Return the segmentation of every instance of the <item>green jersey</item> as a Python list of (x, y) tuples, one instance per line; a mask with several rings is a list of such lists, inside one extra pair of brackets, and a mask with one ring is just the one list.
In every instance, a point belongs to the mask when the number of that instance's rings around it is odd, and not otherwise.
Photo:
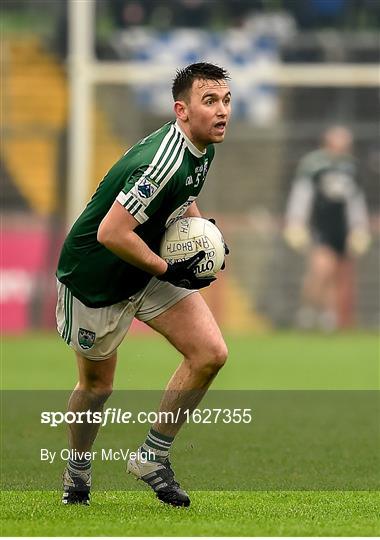
[(57, 278), (68, 287), (75, 297), (89, 307), (101, 307), (114, 304), (125, 300), (147, 285), (152, 276), (136, 267), (125, 262), (102, 245), (97, 240), (98, 227), (115, 200), (124, 206), (135, 218), (139, 223), (135, 231), (155, 253), (159, 252), (160, 241), (165, 229), (172, 223), (183, 215), (202, 189), (208, 169), (214, 155), (214, 149), (211, 144), (204, 152), (199, 151), (186, 136), (176, 122), (169, 122), (156, 131), (133, 146), (110, 170), (99, 185), (95, 193), (71, 229), (63, 245), (57, 269)]

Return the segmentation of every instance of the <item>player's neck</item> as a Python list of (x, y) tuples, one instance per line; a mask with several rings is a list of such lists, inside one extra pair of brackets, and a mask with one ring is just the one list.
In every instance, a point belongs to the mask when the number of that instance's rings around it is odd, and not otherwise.
[(202, 154), (206, 153), (207, 146), (202, 145), (202, 144), (195, 140), (194, 139), (190, 130), (189, 129), (188, 125), (177, 118), (176, 123), (177, 126), (185, 138), (185, 139), (189, 146), (192, 146), (196, 150)]

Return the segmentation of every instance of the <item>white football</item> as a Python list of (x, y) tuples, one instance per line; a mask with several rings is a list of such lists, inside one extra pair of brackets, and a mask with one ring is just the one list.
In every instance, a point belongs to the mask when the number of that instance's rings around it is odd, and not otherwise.
[(175, 222), (167, 228), (161, 242), (160, 251), (160, 256), (170, 264), (177, 261), (186, 260), (200, 251), (205, 250), (205, 258), (197, 265), (196, 272), (198, 277), (207, 277), (214, 276), (221, 268), (223, 264), (225, 255), (223, 236), (217, 227), (212, 223), (204, 218), (194, 217), (183, 218)]

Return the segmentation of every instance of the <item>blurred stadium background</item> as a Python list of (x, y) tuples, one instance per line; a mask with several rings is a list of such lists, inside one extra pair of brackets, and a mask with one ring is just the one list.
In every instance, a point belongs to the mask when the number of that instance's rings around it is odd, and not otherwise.
[(234, 111), (226, 142), (219, 148), (199, 203), (204, 215), (216, 217), (231, 248), (227, 270), (208, 293), (208, 299), (225, 331), (248, 331), (293, 327), (305, 258), (290, 251), (282, 239), (283, 219), (287, 195), (299, 158), (318, 145), (322, 131), (330, 124), (343, 123), (352, 129), (355, 139), (355, 154), (359, 160), (361, 181), (370, 210), (372, 242), (369, 252), (358, 261), (356, 319), (359, 329), (376, 329), (379, 315), (379, 172), (380, 168), (379, 121), (379, 46), (380, 2), (376, 0), (5, 0), (1, 1), (1, 167), (2, 186), (1, 329), (5, 333), (54, 328), (55, 288), (54, 274), (60, 246), (66, 230), (109, 167), (131, 145), (172, 117), (170, 84), (176, 68), (195, 61), (208, 60), (224, 65), (231, 73)]

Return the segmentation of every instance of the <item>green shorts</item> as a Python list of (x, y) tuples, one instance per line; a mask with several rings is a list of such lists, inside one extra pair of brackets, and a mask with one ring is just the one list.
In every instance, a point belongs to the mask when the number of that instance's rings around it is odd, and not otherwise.
[(180, 288), (166, 282), (161, 281), (153, 277), (146, 287), (125, 301), (109, 306), (101, 308), (91, 308), (86, 306), (75, 297), (63, 283), (57, 281), (58, 296), (56, 312), (57, 328), (60, 335), (73, 349), (90, 360), (102, 360), (108, 358), (114, 354), (127, 333), (134, 317), (141, 321), (146, 322), (158, 316), (182, 299), (197, 291)]

